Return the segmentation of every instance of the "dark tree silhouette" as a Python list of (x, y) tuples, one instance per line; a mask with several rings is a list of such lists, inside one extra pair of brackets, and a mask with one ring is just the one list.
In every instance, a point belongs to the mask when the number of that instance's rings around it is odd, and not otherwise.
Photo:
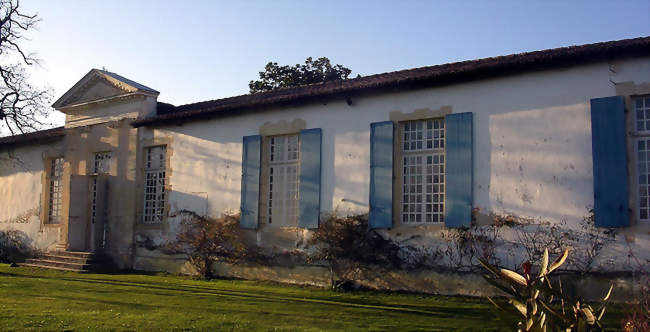
[(11, 134), (22, 133), (37, 130), (39, 126), (44, 125), (43, 119), (49, 112), (48, 104), (51, 94), (49, 90), (35, 87), (29, 81), (29, 77), (25, 67), (38, 64), (38, 60), (33, 53), (26, 52), (21, 45), (26, 39), (25, 33), (35, 29), (37, 24), (40, 20), (36, 14), (31, 15), (23, 13), (18, 0), (0, 0), (0, 121), (1, 127), (5, 127)]
[(279, 88), (299, 86), (301, 85), (325, 82), (342, 79), (347, 79), (351, 72), (351, 70), (339, 64), (332, 66), (328, 58), (322, 57), (315, 60), (308, 56), (304, 64), (289, 65), (279, 66), (277, 62), (269, 62), (265, 67), (265, 71), (259, 73), (259, 80), (252, 80), (249, 84), (250, 93), (254, 93), (271, 91)]

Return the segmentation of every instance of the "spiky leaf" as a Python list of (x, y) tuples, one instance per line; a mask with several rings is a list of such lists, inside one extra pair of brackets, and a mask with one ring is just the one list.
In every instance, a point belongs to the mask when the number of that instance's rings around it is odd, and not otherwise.
[(526, 331), (529, 331), (533, 325), (534, 323), (534, 321), (532, 317), (528, 319), (527, 318), (526, 325)]
[(509, 302), (510, 303), (525, 317), (526, 317), (527, 311), (526, 306), (522, 303), (514, 299), (510, 299)]
[(517, 283), (524, 286), (527, 286), (527, 282), (525, 278), (521, 275), (513, 271), (506, 269), (500, 269), (501, 274), (508, 278), (508, 279)]
[(504, 322), (508, 324), (512, 323), (514, 321), (518, 320), (520, 317), (520, 312), (510, 307), (505, 308), (507, 307), (502, 306), (495, 301), (489, 297), (488, 298), (488, 299), (498, 310), (495, 312), (498, 317)]
[(547, 312), (549, 312), (564, 322), (568, 322), (572, 320), (571, 319), (562, 313), (556, 311), (548, 304), (543, 301), (540, 300), (539, 303), (540, 302)]
[(591, 310), (588, 308), (583, 308), (580, 310), (585, 320), (588, 325), (592, 325), (595, 323), (596, 319), (593, 314)]
[(612, 284), (609, 289), (606, 296), (603, 298), (603, 302), (608, 300), (610, 296), (613, 289), (613, 286), (615, 285)]
[(569, 252), (569, 249), (567, 248), (566, 247), (562, 255), (555, 260), (548, 269), (548, 273), (550, 273), (562, 265), (565, 261), (568, 256)]
[(599, 322), (602, 318), (605, 312), (606, 308), (607, 307), (603, 306), (598, 316), (598, 320)]
[(482, 259), (479, 259), (480, 264), (486, 269), (494, 274), (494, 275), (499, 276), (499, 272), (498, 268), (494, 266), (486, 261)]
[(511, 288), (509, 288), (503, 285), (496, 280), (495, 280), (491, 278), (486, 275), (482, 275), (487, 282), (503, 291), (504, 292), (512, 296), (517, 296), (518, 294)]
[(549, 249), (545, 248), (542, 258), (542, 260), (539, 273), (539, 277), (543, 278), (547, 273), (548, 269), (548, 263), (549, 257), (548, 250)]

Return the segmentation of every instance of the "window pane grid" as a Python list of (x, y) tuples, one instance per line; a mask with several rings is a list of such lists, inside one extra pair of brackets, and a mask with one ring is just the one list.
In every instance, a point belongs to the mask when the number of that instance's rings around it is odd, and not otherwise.
[(273, 164), (288, 162), (292, 163), (299, 161), (299, 139), (298, 135), (288, 135), (286, 136), (279, 136), (271, 137), (269, 141), (270, 161)]
[(268, 209), (268, 223), (274, 223), (284, 226), (297, 226), (298, 217), (299, 187), (299, 135), (287, 135), (285, 136), (277, 136), (269, 138), (269, 151), (270, 155), (269, 176)]
[(431, 119), (429, 120), (404, 122), (402, 127), (403, 131), (403, 152), (440, 149), (444, 149), (444, 121), (441, 119)]
[(151, 147), (146, 149), (144, 192), (144, 200), (143, 223), (162, 223), (164, 215), (165, 191), (165, 171), (166, 149), (163, 145), (156, 147)]
[(403, 163), (402, 176), (401, 221), (408, 224), (421, 223), (444, 223), (445, 162), (444, 151), (444, 119), (431, 119), (431, 120), (411, 121), (402, 123), (402, 159)]
[(111, 152), (102, 152), (98, 153), (94, 153), (94, 162), (93, 173), (96, 174), (107, 174), (110, 172), (110, 168)]
[(650, 95), (645, 97), (641, 97), (635, 98), (635, 114), (636, 132), (646, 132), (650, 131)]
[(62, 157), (52, 160), (50, 171), (49, 196), (49, 200), (48, 219), (49, 223), (59, 223), (60, 219), (62, 202), (62, 181), (63, 167), (64, 161)]
[(637, 203), (636, 208), (639, 221), (646, 222), (650, 221), (650, 142), (650, 114), (650, 96), (642, 96), (634, 98), (634, 105), (635, 127), (637, 134), (642, 134), (643, 137), (638, 137), (635, 142), (636, 163), (637, 199)]
[(649, 189), (650, 183), (649, 179), (650, 175), (649, 167), (650, 155), (650, 138), (646, 137), (637, 139), (637, 163), (638, 185), (639, 194), (638, 199), (639, 219), (642, 221), (646, 221), (650, 220)]

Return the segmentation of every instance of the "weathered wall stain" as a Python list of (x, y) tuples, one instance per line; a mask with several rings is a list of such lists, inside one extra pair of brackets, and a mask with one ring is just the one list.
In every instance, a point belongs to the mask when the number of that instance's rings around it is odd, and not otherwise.
[[(242, 136), (259, 134), (264, 136), (296, 133), (305, 128), (323, 128), (321, 204), (322, 212), (338, 211), (342, 214), (367, 212), (369, 191), (369, 123), (391, 120), (397, 122), (432, 117), (440, 117), (453, 112), (474, 112), (475, 119), (474, 205), (484, 214), (504, 212), (557, 222), (564, 219), (574, 224), (586, 213), (586, 207), (593, 203), (589, 98), (617, 94), (608, 80), (604, 63), (572, 68), (559, 72), (541, 72), (451, 86), (359, 97), (352, 106), (334, 98), (325, 104), (309, 104), (274, 108), (258, 113), (158, 127), (129, 128), (132, 116), (152, 112), (151, 100), (132, 99), (85, 108), (70, 114), (70, 127), (80, 127), (60, 151), (66, 154), (70, 174), (87, 175), (91, 165), (92, 152), (109, 149), (117, 154), (111, 173), (115, 178), (110, 213), (111, 254), (124, 267), (172, 271), (185, 265), (150, 248), (174, 237), (178, 231), (179, 219), (173, 212), (187, 208), (214, 216), (239, 209), (241, 176)], [(11, 194), (0, 213), (0, 220), (12, 219), (34, 206), (41, 194), (41, 178), (45, 169), (43, 148), (22, 147), (13, 152), (24, 157), (37, 150), (39, 157), (28, 157), (28, 170), (0, 166), (0, 192), (3, 198)], [(143, 169), (143, 148), (159, 144), (168, 145), (166, 184), (166, 219), (161, 225), (142, 225)], [(310, 231), (269, 225), (262, 215), (259, 229), (245, 232), (249, 241), (274, 249), (306, 249)], [(406, 225), (396, 221), (393, 229), (382, 232), (387, 236), (404, 239), (419, 235), (421, 243), (432, 246), (440, 243), (444, 225)], [(31, 236), (51, 239), (67, 229), (57, 226), (44, 226), (32, 222), (21, 224)], [(647, 81), (648, 71), (623, 62), (619, 76), (622, 81)], [(641, 248), (648, 248), (648, 234), (633, 228), (630, 235)], [(611, 257), (624, 256), (625, 240), (621, 239)], [(283, 280), (308, 280), (295, 271), (287, 273)], [(395, 193), (400, 191), (399, 156), (396, 160)], [(397, 197), (393, 215), (399, 216), (401, 208)], [(268, 270), (260, 269), (253, 273), (262, 278)], [(46, 248), (53, 242), (44, 239), (38, 244)]]
[(2, 220), (0, 220), (0, 223), (28, 223), (30, 222), (32, 217), (38, 217), (40, 213), (40, 207), (35, 207), (24, 212), (13, 218)]

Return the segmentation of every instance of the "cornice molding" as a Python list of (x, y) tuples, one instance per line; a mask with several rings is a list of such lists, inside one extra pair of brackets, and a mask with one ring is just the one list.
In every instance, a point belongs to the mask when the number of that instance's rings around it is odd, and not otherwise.
[(75, 111), (85, 110), (97, 105), (112, 102), (123, 100), (132, 99), (138, 97), (145, 97), (150, 96), (154, 97), (155, 95), (143, 92), (133, 92), (124, 94), (112, 96), (96, 100), (75, 104), (68, 105), (58, 108), (58, 111), (68, 114)]
[[(127, 79), (120, 80), (120, 76), (112, 73), (108, 73), (97, 69), (92, 69), (51, 106), (65, 113), (64, 109), (68, 109), (82, 105), (111, 101), (118, 97), (128, 97), (132, 95), (140, 95), (156, 97), (159, 93), (152, 89), (142, 86), (138, 82), (133, 82)], [(75, 101), (80, 99), (90, 89), (94, 86), (101, 83), (106, 84), (110, 87), (124, 92), (110, 96), (106, 96), (102, 98), (75, 103)], [(137, 86), (131, 85), (131, 82)]]

